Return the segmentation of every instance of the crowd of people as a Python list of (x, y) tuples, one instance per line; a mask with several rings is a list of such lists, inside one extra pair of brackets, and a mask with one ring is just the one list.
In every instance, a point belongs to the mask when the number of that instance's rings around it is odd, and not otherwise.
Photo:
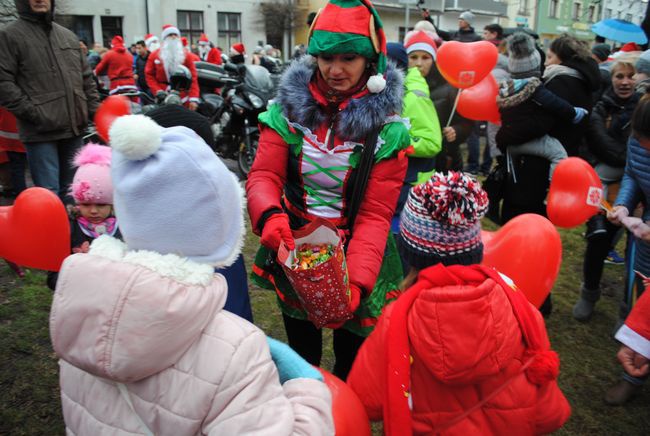
[[(499, 24), (486, 25), (481, 38), (473, 27), (474, 13), (462, 12), (456, 32), (437, 30), (427, 12), (401, 42), (388, 42), (378, 13), (368, 0), (331, 0), (313, 20), (307, 46), (296, 46), (293, 63), (284, 71), (273, 102), (260, 117), (259, 149), (244, 188), (211, 149), (215, 142), (208, 120), (196, 112), (199, 96), (195, 62), (223, 63), (223, 53), (202, 34), (194, 50), (175, 26), (165, 25), (159, 38), (151, 34), (127, 49), (121, 36), (115, 36), (108, 51), (88, 46), (55, 22), (50, 1), (17, 0), (19, 19), (0, 29), (0, 98), (0, 138), (11, 163), (13, 196), (26, 188), (24, 176), (27, 164), (35, 185), (51, 190), (69, 207), (71, 252), (59, 272), (48, 273), (47, 284), (55, 291), (50, 318), (51, 341), (59, 360), (63, 415), (70, 434), (335, 434), (331, 395), (319, 370), (323, 353), (323, 328), (315, 324), (302, 295), (278, 258), (279, 250), (296, 250), (298, 235), (307, 226), (326, 220), (343, 240), (346, 293), (341, 316), (324, 325), (333, 331), (334, 375), (347, 382), (360, 399), (371, 421), (383, 421), (385, 434), (505, 433), (538, 434), (556, 431), (570, 418), (571, 409), (557, 382), (560, 358), (551, 348), (544, 321), (552, 312), (552, 295), (537, 310), (509, 278), (482, 264), (481, 219), (486, 216), (502, 225), (525, 212), (545, 215), (545, 200), (556, 165), (569, 155), (588, 160), (602, 181), (609, 208), (588, 220), (582, 282), (573, 317), (587, 323), (596, 309), (604, 263), (625, 235), (626, 291), (615, 335), (622, 345), (618, 355), (624, 377), (604, 395), (608, 405), (623, 405), (639, 391), (650, 373), (650, 293), (642, 292), (650, 283), (650, 217), (647, 204), (650, 193), (650, 53), (631, 46), (614, 52), (603, 42), (590, 47), (568, 34), (553, 40), (545, 54), (530, 35), (519, 31), (505, 39)], [(488, 123), (482, 162), (479, 166), (481, 125), (455, 111), (458, 92), (439, 71), (436, 54), (445, 41), (475, 42), (490, 41), (500, 52), (494, 71), (501, 124)], [(109, 146), (82, 142), (82, 132), (99, 107), (98, 86), (103, 79), (110, 93), (137, 91), (158, 98), (169, 91), (171, 75), (184, 70), (191, 84), (180, 92), (182, 105), (161, 107), (144, 115), (121, 116), (111, 125)], [(266, 336), (253, 322), (242, 249), (245, 234), (244, 213), (260, 243), (250, 277), (258, 286), (275, 291), (289, 345)], [(281, 53), (270, 46), (255, 48), (250, 61), (279, 74)], [(248, 59), (243, 43), (229, 47), (228, 61), (242, 64)], [(487, 177), (485, 190), (475, 176), (480, 169)], [(460, 144), (468, 144), (468, 163), (463, 162)]]

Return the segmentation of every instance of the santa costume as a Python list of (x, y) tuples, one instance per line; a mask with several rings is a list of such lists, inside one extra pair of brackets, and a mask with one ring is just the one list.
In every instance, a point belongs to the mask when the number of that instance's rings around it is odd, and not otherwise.
[(113, 37), (111, 44), (111, 50), (104, 55), (94, 71), (96, 76), (107, 75), (110, 81), (110, 94), (125, 92), (137, 92), (137, 88), (135, 85), (135, 80), (133, 74), (133, 55), (125, 48), (123, 38), (118, 35)]
[(217, 65), (221, 65), (222, 63), (221, 51), (217, 48), (213, 47), (210, 47), (210, 43), (207, 36), (204, 32), (200, 37), (198, 42), (199, 56), (202, 61), (208, 62)]
[[(183, 65), (190, 71), (192, 78), (190, 89), (180, 93), (181, 100), (187, 105), (191, 102), (200, 103), (200, 94), (195, 65), (187, 55), (180, 39), (180, 31), (176, 27), (169, 25), (164, 25), (162, 35), (163, 44), (161, 48), (155, 51), (149, 56), (145, 69), (146, 80), (152, 94), (155, 95), (161, 91), (169, 92), (171, 89), (169, 81), (171, 76), (176, 70), (178, 66)], [(171, 35), (177, 35), (179, 38), (172, 38)]]

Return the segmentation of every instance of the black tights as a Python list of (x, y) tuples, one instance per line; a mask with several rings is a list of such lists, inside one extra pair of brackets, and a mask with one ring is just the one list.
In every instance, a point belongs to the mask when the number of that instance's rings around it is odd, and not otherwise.
[[(322, 354), (322, 329), (318, 329), (309, 321), (296, 319), (283, 314), (283, 319), (288, 339), (289, 345), (300, 355), (311, 364), (316, 366), (320, 366)], [(345, 381), (347, 377), (358, 351), (366, 337), (359, 336), (345, 329), (340, 328), (333, 331), (333, 344), (335, 359), (333, 374)]]
[(590, 227), (594, 221), (601, 221), (598, 225), (604, 232), (592, 235), (587, 239), (587, 243), (583, 265), (583, 273), (584, 285), (586, 289), (593, 290), (599, 289), (604, 267), (603, 263), (610, 249), (619, 227), (612, 224), (606, 219), (604, 215), (598, 215), (591, 218), (587, 226), (588, 236), (590, 232)]

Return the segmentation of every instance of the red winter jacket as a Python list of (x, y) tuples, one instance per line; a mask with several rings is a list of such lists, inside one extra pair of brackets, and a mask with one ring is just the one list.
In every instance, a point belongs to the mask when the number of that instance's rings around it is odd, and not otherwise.
[[(412, 406), (411, 414), (413, 434), (422, 435), (442, 434), (447, 435), (502, 435), (506, 434), (527, 435), (549, 433), (561, 427), (570, 415), (570, 406), (554, 380), (540, 386), (530, 382), (522, 368), (527, 359), (524, 355), (526, 350), (520, 327), (504, 289), (491, 278), (481, 279), (476, 283), (450, 285), (431, 288), (424, 286), (407, 313), (405, 320), (412, 361), (410, 368), (410, 398)], [(387, 344), (394, 343), (388, 333), (396, 305), (406, 294), (387, 307), (375, 329), (361, 347), (347, 381), (363, 402), (371, 420), (382, 420), (386, 392)], [(537, 310), (531, 310), (532, 328), (538, 327), (543, 351), (550, 347), (543, 320)], [(500, 387), (504, 387), (478, 409), (464, 416), (468, 410), (490, 396)], [(421, 271), (416, 286), (432, 272), (433, 267)]]
[(632, 311), (627, 318), (624, 325), (620, 328), (616, 335), (616, 339), (643, 356), (650, 359), (650, 292), (646, 289), (635, 305)]
[[(165, 71), (162, 60), (160, 58), (160, 49), (150, 54), (145, 67), (146, 82), (154, 96), (159, 91), (168, 91), (169, 80)], [(186, 56), (183, 65), (189, 69), (192, 77), (192, 82), (189, 91), (181, 93), (181, 97), (184, 102), (191, 101), (199, 102), (200, 96), (196, 69), (194, 63), (189, 56)]]
[(131, 53), (123, 47), (116, 47), (105, 53), (100, 62), (95, 69), (95, 76), (107, 75), (110, 80), (110, 91), (122, 86), (135, 86), (135, 80), (133, 74), (133, 57)]
[(222, 63), (221, 51), (214, 47), (209, 50), (205, 59), (201, 59), (201, 60), (214, 64), (219, 65), (223, 64)]

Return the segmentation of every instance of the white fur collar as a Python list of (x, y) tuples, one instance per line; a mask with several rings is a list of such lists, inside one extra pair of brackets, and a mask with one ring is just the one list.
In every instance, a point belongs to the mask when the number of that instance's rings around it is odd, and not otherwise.
[(206, 286), (211, 283), (214, 275), (214, 270), (211, 265), (199, 263), (173, 254), (162, 254), (146, 250), (130, 251), (125, 243), (107, 235), (103, 235), (92, 242), (89, 253), (115, 261), (138, 265), (154, 271), (164, 277), (168, 277), (185, 284)]

